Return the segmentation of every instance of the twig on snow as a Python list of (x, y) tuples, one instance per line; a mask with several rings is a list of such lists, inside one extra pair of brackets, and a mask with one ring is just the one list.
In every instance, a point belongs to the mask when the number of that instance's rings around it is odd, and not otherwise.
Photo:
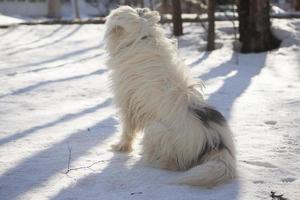
[(72, 157), (72, 148), (68, 143), (68, 150), (69, 154), (68, 158), (68, 162), (66, 174), (70, 171), (70, 165)]
[(70, 167), (72, 158), (72, 148), (68, 143), (68, 150), (69, 154), (68, 159), (68, 163), (66, 172), (63, 173), (67, 175), (67, 174), (71, 171), (83, 169), (88, 169), (93, 170), (90, 168), (96, 164), (101, 163), (103, 163), (107, 161), (105, 160), (101, 160), (94, 162), (91, 164), (87, 166), (85, 166), (73, 168)]

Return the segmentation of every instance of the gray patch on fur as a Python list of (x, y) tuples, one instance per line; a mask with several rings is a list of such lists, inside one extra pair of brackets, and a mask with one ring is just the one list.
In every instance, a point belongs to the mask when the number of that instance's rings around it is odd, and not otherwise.
[[(226, 120), (224, 116), (218, 111), (211, 107), (206, 106), (208, 107), (195, 108), (191, 108), (191, 112), (200, 120), (201, 120), (204, 125), (209, 129), (213, 128), (211, 126), (210, 128), (209, 122), (212, 122), (217, 124), (223, 126), (226, 124)], [(199, 159), (200, 159), (206, 154), (214, 150), (220, 151), (225, 148), (229, 150), (229, 148), (224, 144), (220, 135), (218, 133), (218, 138), (214, 138), (212, 142), (212, 144), (206, 143), (203, 148), (200, 155), (199, 154)]]
[(205, 126), (209, 126), (209, 122), (213, 122), (220, 125), (224, 125), (226, 122), (226, 120), (224, 116), (218, 111), (211, 107), (204, 107), (200, 108), (195, 108), (191, 109), (192, 111), (195, 115), (198, 118), (203, 122)]
[(198, 158), (200, 159), (206, 154), (214, 150), (219, 151), (220, 151), (225, 148), (228, 149), (224, 144), (222, 140), (214, 140), (212, 145), (210, 145), (206, 142)]

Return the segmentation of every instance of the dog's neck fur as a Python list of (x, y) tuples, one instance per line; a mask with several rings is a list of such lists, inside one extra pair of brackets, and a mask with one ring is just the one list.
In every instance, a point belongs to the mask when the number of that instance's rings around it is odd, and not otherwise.
[(137, 44), (137, 43), (141, 41), (146, 40), (152, 37), (153, 36), (149, 33), (145, 34), (146, 33), (133, 34), (135, 33), (126, 33), (125, 29), (119, 28), (121, 30), (112, 30), (114, 31), (108, 38), (107, 44), (106, 47), (108, 51), (111, 56), (114, 56), (118, 54), (122, 53), (122, 51), (127, 51), (129, 47), (130, 47)]
[(150, 35), (146, 35), (142, 37), (141, 38), (134, 41), (133, 41), (122, 48), (118, 49), (120, 50), (118, 51), (126, 49), (127, 48), (128, 48), (141, 40), (145, 40), (149, 38), (150, 37), (152, 37)]
[[(196, 85), (202, 88), (202, 84), (197, 82), (189, 76), (186, 72), (186, 68), (181, 60), (177, 54), (177, 45), (174, 44), (174, 40), (169, 39), (165, 36), (161, 26), (157, 26), (153, 27), (152, 31), (147, 35), (135, 37), (135, 40), (132, 40), (133, 36), (124, 34), (118, 41), (111, 37), (108, 42), (112, 44), (115, 43), (119, 43), (119, 41), (125, 45), (121, 46), (115, 46), (116, 49), (112, 52), (109, 52), (110, 56), (108, 62), (108, 66), (116, 73), (130, 72), (134, 74), (139, 74), (141, 68), (150, 70), (158, 66), (162, 66), (161, 69), (156, 70), (167, 71), (170, 77), (173, 77), (168, 80), (172, 80), (172, 84), (167, 82), (163, 87), (168, 87), (168, 89), (174, 90), (190, 91), (197, 94), (202, 100), (202, 95), (195, 88)], [(159, 75), (150, 78), (154, 80), (159, 78)], [(157, 62), (153, 62), (154, 59)]]

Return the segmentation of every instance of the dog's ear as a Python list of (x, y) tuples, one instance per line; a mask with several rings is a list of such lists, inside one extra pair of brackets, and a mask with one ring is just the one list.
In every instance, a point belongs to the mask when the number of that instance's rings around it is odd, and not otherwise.
[(120, 41), (122, 37), (125, 32), (125, 30), (122, 26), (116, 25), (112, 25), (114, 26), (108, 26), (106, 30), (104, 35), (105, 47), (108, 51), (108, 52), (112, 53), (116, 51), (119, 47), (120, 43), (121, 45)]
[(121, 36), (124, 32), (125, 31), (123, 27), (118, 25), (116, 25), (109, 30), (107, 30), (106, 34), (105, 34), (107, 38), (108, 35), (112, 37), (117, 38)]
[(125, 31), (124, 27), (120, 26), (122, 25), (117, 25), (116, 23), (112, 23), (112, 21), (107, 21), (106, 24), (106, 28), (104, 36), (104, 38), (113, 37), (115, 39), (119, 38)]

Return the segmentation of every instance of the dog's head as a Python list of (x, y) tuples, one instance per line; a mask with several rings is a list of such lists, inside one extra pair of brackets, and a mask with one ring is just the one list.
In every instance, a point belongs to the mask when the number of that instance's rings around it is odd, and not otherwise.
[(159, 13), (155, 11), (151, 11), (150, 9), (146, 8), (137, 8), (135, 9), (131, 7), (127, 6), (120, 6), (120, 7), (112, 11), (106, 19), (106, 27), (105, 38), (107, 46), (108, 51), (112, 52), (116, 51), (116, 48), (121, 48), (132, 43), (137, 40), (141, 38), (149, 35), (153, 30), (160, 19)]

